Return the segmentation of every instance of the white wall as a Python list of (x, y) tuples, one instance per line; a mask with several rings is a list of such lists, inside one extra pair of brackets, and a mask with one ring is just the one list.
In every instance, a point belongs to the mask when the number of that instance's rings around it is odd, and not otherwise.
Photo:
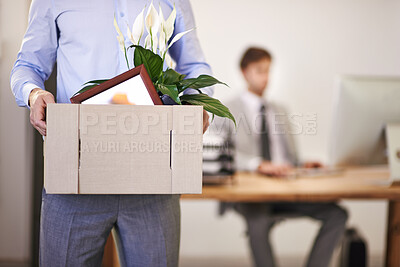
[[(238, 66), (241, 55), (249, 45), (259, 45), (267, 48), (274, 54), (274, 62), (269, 90), (269, 96), (287, 106), (290, 111), (304, 114), (308, 112), (317, 113), (318, 134), (312, 136), (303, 134), (296, 136), (298, 148), (303, 159), (319, 159), (326, 162), (328, 156), (329, 134), (331, 128), (332, 104), (335, 77), (339, 74), (349, 74), (400, 75), (400, 1), (369, 0), (365, 1), (351, 0), (295, 0), (251, 0), (243, 1), (221, 0), (191, 0), (198, 26), (197, 30), (203, 49), (216, 77), (229, 84), (231, 88), (219, 87), (215, 95), (222, 100), (230, 99), (245, 88)], [(244, 225), (240, 218), (233, 214), (220, 219), (216, 215), (216, 204), (212, 202), (186, 201), (182, 204), (183, 223), (182, 242), (182, 256), (228, 255), (233, 256), (247, 255), (246, 241), (244, 237)], [(350, 210), (350, 224), (358, 226), (368, 239), (371, 253), (382, 255), (384, 248), (386, 217), (386, 203), (382, 201), (357, 202), (353, 201), (343, 203)], [(285, 222), (274, 231), (273, 240), (279, 254), (305, 254), (310, 246), (318, 225), (307, 220)], [(205, 231), (192, 231), (197, 228)]]
[(30, 1), (24, 0), (0, 0), (0, 47), (1, 51), (0, 66), (0, 184), (0, 262), (6, 260), (23, 262), (29, 260), (30, 255), (31, 213), (31, 176), (30, 172), (32, 164), (32, 144), (29, 137), (32, 135), (31, 128), (28, 124), (28, 111), (22, 108), (18, 108), (9, 86), (9, 75), (21, 43), (23, 33), (25, 32), (29, 5)]

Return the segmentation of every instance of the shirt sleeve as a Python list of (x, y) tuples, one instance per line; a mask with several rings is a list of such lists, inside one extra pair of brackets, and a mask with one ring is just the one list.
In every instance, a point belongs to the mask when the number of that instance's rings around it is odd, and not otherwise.
[[(194, 30), (184, 36), (169, 49), (171, 56), (177, 64), (176, 69), (177, 72), (187, 75), (187, 78), (195, 78), (203, 74), (212, 75), (211, 67), (207, 64), (203, 53), (195, 30)], [(191, 29), (195, 29), (195, 22), (191, 6), (189, 0), (181, 0), (176, 2), (177, 14), (175, 25), (174, 35)], [(200, 89), (205, 93), (210, 96), (213, 94), (213, 87)], [(193, 94), (198, 92), (192, 89), (187, 89), (184, 94)]]
[(247, 154), (236, 151), (235, 156), (235, 165), (238, 171), (239, 170), (245, 171), (249, 171), (253, 172), (257, 170), (262, 161), (262, 158), (257, 156)]
[(31, 6), (29, 14), (28, 28), (23, 39), (21, 48), (17, 56), (17, 59), (11, 73), (10, 81), (12, 91), (19, 106), (28, 106), (28, 102), (29, 94), (32, 89), (32, 85), (44, 90), (44, 83), (51, 74), (56, 58), (56, 52), (58, 44), (57, 37), (57, 28), (53, 13), (52, 0), (33, 0)]

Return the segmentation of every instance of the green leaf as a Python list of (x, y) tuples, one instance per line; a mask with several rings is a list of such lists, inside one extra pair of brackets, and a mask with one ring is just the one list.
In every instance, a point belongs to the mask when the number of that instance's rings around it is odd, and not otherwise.
[(98, 85), (100, 84), (92, 84), (87, 86), (86, 86), (79, 91), (74, 94), (73, 96), (80, 94), (92, 88), (97, 86)]
[(108, 79), (104, 79), (100, 80), (94, 80), (84, 83), (83, 86), (86, 85), (88, 85), (84, 87), (73, 95), (74, 96), (76, 95), (84, 92), (102, 83), (108, 81)]
[(234, 123), (236, 127), (236, 122), (234, 117), (231, 113), (229, 109), (218, 100), (211, 97), (205, 94), (194, 94), (192, 95), (183, 95), (179, 98), (182, 102), (186, 102), (193, 105), (202, 105), (205, 110), (211, 113), (221, 117), (225, 117), (231, 119)]
[(213, 77), (208, 75), (200, 75), (199, 77), (195, 78), (186, 79), (181, 81), (180, 84), (183, 90), (188, 89), (186, 88), (198, 89), (215, 85), (216, 84), (222, 84), (228, 86), (228, 85), (222, 82), (221, 82)]
[(109, 80), (110, 79), (103, 79), (101, 80), (94, 80), (87, 82), (84, 84), (82, 85), (95, 84), (100, 84)]
[(183, 87), (180, 83), (176, 83), (177, 88), (179, 93), (180, 93), (184, 91)]
[(181, 74), (172, 69), (167, 69), (163, 74), (163, 84), (176, 84), (180, 82), (184, 79), (186, 75)]
[(129, 47), (135, 47), (134, 57), (134, 61), (135, 67), (137, 67), (143, 64), (147, 71), (150, 77), (153, 82), (156, 82), (160, 75), (161, 75), (163, 68), (163, 61), (161, 57), (150, 50), (137, 45), (133, 45)]
[(181, 102), (178, 95), (179, 95), (178, 89), (177, 89), (176, 85), (170, 85), (156, 84), (157, 89), (163, 94), (165, 94), (171, 97), (177, 104), (181, 104)]

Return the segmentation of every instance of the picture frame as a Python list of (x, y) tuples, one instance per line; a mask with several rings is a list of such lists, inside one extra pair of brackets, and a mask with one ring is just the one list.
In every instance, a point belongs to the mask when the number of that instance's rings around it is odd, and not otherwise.
[(71, 103), (78, 104), (123, 104), (146, 105), (163, 105), (163, 104), (144, 66), (145, 65), (140, 65), (109, 80), (102, 83), (101, 84), (70, 98)]

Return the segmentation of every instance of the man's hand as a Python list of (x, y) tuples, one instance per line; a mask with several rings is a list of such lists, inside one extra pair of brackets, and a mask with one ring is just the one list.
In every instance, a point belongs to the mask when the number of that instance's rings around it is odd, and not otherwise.
[(319, 168), (323, 167), (323, 164), (317, 161), (308, 161), (310, 162), (305, 162), (303, 165), (304, 168)]
[(206, 110), (203, 109), (203, 134), (205, 133), (209, 126), (210, 125), (209, 120), (209, 116)]
[(274, 164), (269, 161), (262, 161), (259, 166), (257, 170), (259, 173), (270, 176), (280, 177), (287, 176), (292, 169), (293, 168), (289, 165), (282, 165)]
[(29, 96), (30, 116), (30, 121), (34, 128), (38, 130), (41, 135), (45, 136), (46, 132), (45, 111), (47, 104), (51, 103), (55, 103), (54, 96), (49, 92), (38, 88), (34, 88), (31, 92)]

